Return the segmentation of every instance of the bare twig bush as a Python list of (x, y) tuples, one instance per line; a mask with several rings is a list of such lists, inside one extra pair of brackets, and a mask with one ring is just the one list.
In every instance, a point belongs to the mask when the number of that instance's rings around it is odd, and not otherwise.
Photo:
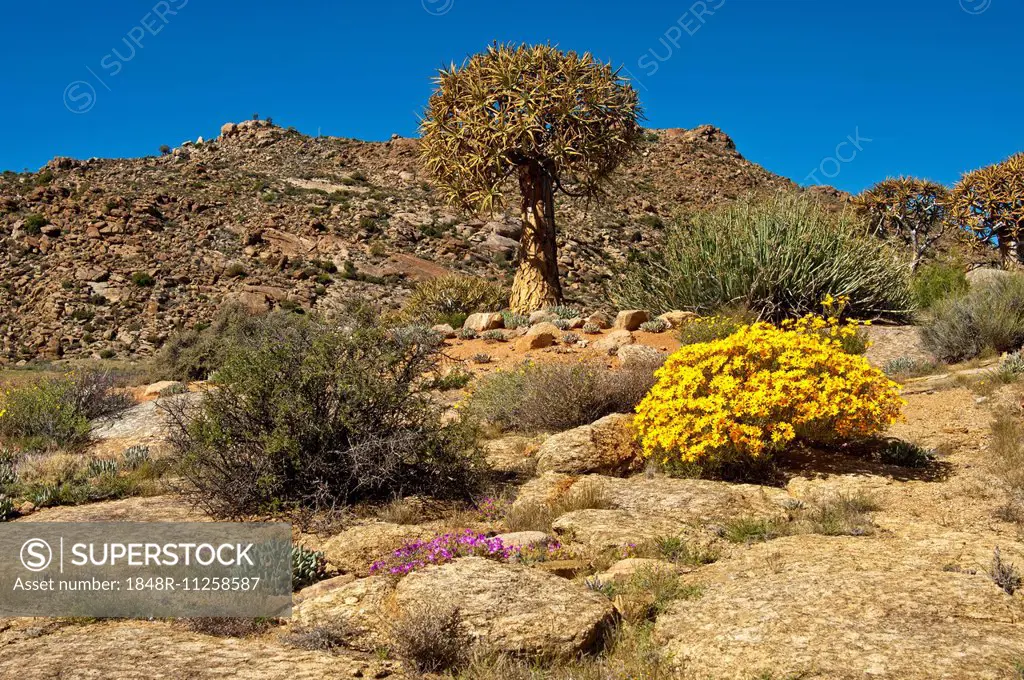
[(450, 604), (433, 601), (428, 601), (407, 609), (391, 624), (390, 635), (393, 652), (412, 670), (419, 673), (439, 673), (457, 670), (465, 664), (468, 659), (472, 639), (465, 628), (459, 608)]
[(328, 621), (320, 621), (293, 626), (290, 632), (285, 639), (289, 644), (298, 648), (313, 651), (336, 651), (346, 647), (353, 634), (352, 630), (344, 620), (335, 618)]

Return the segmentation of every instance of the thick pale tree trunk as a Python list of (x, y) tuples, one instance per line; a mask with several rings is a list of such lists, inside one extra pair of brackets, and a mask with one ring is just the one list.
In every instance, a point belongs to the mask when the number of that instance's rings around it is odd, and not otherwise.
[(523, 231), (521, 239), (520, 263), (514, 279), (510, 301), (511, 310), (518, 313), (527, 313), (562, 303), (562, 295), (557, 264), (556, 238), (552, 178), (538, 163), (528, 163), (519, 168), (519, 178), (522, 197), (522, 211)]

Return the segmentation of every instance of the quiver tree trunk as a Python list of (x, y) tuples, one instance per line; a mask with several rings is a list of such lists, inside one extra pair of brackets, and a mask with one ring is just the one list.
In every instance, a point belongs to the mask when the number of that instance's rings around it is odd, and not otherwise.
[(523, 231), (521, 239), (520, 261), (514, 280), (510, 300), (510, 310), (519, 313), (526, 313), (559, 304), (563, 301), (558, 270), (553, 191), (553, 173), (545, 170), (542, 164), (532, 161), (519, 167), (519, 178), (522, 197), (522, 213)]

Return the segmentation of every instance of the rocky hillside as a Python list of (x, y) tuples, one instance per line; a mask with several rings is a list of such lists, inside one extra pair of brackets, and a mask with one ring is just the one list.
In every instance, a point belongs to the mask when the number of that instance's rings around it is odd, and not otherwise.
[[(227, 299), (237, 299), (256, 310), (276, 306), (328, 309), (348, 298), (368, 299), (395, 308), (415, 281), (454, 269), (498, 279), (512, 275), (520, 227), (516, 215), (468, 216), (440, 204), (418, 163), (416, 139), (395, 138), (381, 144), (338, 138), (313, 138), (260, 121), (226, 124), (217, 140), (188, 142), (157, 158), (73, 160), (59, 157), (35, 174), (6, 173), (0, 180), (0, 365), (36, 358), (142, 356), (152, 353), (171, 333), (209, 320)], [(795, 184), (743, 159), (728, 136), (709, 125), (690, 130), (674, 129), (653, 132), (642, 155), (618, 173), (604, 201), (590, 205), (560, 202), (560, 265), (569, 297), (592, 308), (601, 306), (605, 286), (634, 250), (655, 247), (664, 221), (683, 210), (703, 207), (756, 190), (798, 190)]]

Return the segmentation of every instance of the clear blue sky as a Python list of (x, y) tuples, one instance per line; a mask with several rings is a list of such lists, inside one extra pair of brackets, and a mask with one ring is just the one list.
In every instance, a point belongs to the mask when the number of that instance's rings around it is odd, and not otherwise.
[[(950, 184), (963, 172), (1024, 150), (1023, 3), (1019, 0), (719, 0), (666, 2), (422, 0), (239, 2), (223, 0), (101, 1), (6, 2), (0, 34), (8, 62), (2, 84), (6, 103), (0, 110), (0, 169), (36, 169), (53, 156), (131, 156), (155, 154), (161, 145), (216, 135), (222, 122), (246, 119), (256, 112), (304, 132), (381, 140), (393, 133), (413, 135), (435, 68), (498, 41), (552, 42), (620, 64), (635, 76), (650, 127), (689, 127), (710, 122), (732, 135), (744, 156), (800, 183), (814, 183), (809, 174), (852, 192), (894, 174), (915, 174)], [(848, 136), (861, 141), (836, 149)]]

